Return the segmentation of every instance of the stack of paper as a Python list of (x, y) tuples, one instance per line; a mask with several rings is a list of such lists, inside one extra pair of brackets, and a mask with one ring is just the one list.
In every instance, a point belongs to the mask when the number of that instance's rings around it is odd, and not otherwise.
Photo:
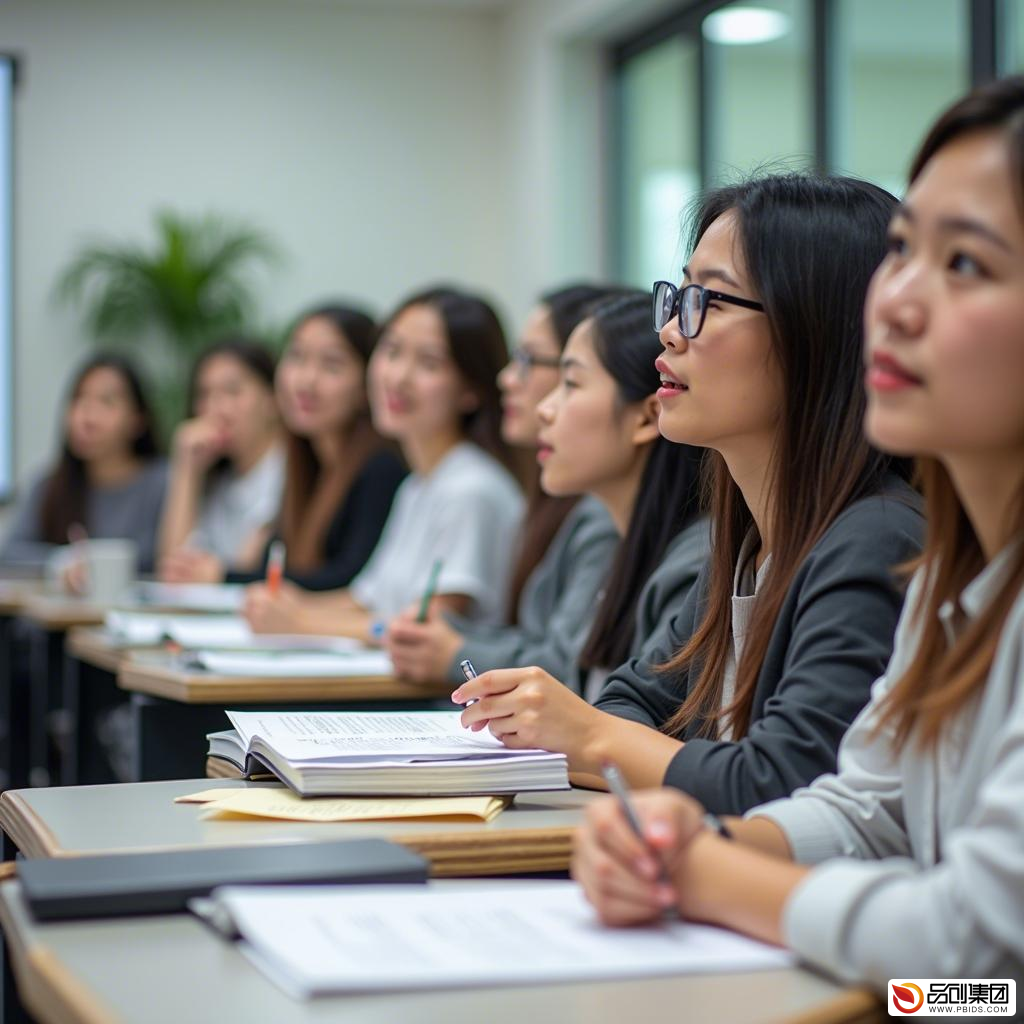
[(661, 922), (645, 927), (618, 929), (602, 926), (574, 882), (540, 884), (484, 885), (466, 889), (408, 887), (226, 888), (214, 891), (214, 908), (227, 915), (242, 937), (241, 949), (256, 965), (290, 994), (302, 997), (331, 993), (543, 983), (779, 969), (795, 963), (790, 953), (720, 929), (683, 922)]
[(267, 768), (301, 795), (441, 795), (498, 794), (569, 788), (566, 756), (541, 750), (510, 750), (488, 732), (475, 733), (461, 727), (460, 712), (228, 712), (236, 731), (210, 734), (210, 755), (229, 758), (249, 775)]
[[(353, 678), (373, 677), (388, 678), (394, 675), (393, 664), (385, 651), (357, 645), (351, 648), (327, 651), (280, 649), (265, 648), (261, 650), (238, 651), (216, 650), (197, 650), (190, 653), (188, 664), (190, 668), (198, 668), (215, 675), (266, 678), (300, 677), (305, 678)], [(256, 642), (261, 645), (266, 638), (261, 636)]]
[(433, 798), (352, 798), (330, 797), (301, 798), (290, 790), (273, 786), (262, 786), (257, 788), (242, 788), (213, 789), (176, 797), (174, 803), (197, 803), (205, 806), (204, 819), (243, 819), (247, 818), (326, 822), (391, 820), (466, 821), (491, 821), (508, 805), (508, 798), (484, 796)]
[(184, 647), (240, 647), (250, 645), (254, 636), (243, 617), (231, 615), (168, 615), (149, 612), (115, 611), (106, 613), (105, 628), (113, 639), (123, 644), (137, 646), (156, 646), (168, 639)]
[(245, 586), (240, 584), (181, 584), (141, 581), (133, 584), (132, 598), (140, 605), (163, 608), (207, 612), (232, 613), (241, 609), (244, 597)]

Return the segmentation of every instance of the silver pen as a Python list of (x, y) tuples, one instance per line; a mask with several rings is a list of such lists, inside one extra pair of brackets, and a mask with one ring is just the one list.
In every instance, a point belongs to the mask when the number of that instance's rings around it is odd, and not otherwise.
[[(659, 872), (659, 883), (673, 888), (672, 881), (658, 851), (651, 848), (644, 836), (643, 828), (629, 795), (628, 787), (617, 766), (611, 762), (605, 762), (602, 766), (602, 775), (611, 793), (615, 796), (624, 815), (632, 831), (645, 846), (657, 865)], [(674, 907), (666, 907), (661, 914), (666, 918), (678, 918), (678, 909)]]

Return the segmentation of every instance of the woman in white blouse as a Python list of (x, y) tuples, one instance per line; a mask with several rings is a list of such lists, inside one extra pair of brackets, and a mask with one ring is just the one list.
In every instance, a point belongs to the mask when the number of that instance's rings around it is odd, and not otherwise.
[(284, 454), (274, 390), (274, 359), (268, 349), (258, 342), (239, 337), (222, 340), (206, 349), (194, 364), (190, 389), (190, 416), (175, 432), (169, 485), (160, 528), (160, 577), (170, 582), (220, 582), (226, 570), (245, 570), (257, 563), (280, 503), (284, 472)]
[[(875, 275), (866, 306), (867, 434), (880, 448), (919, 456), (929, 519), (928, 542), (913, 578), (890, 665), (840, 747), (838, 769), (787, 799), (756, 807), (743, 820), (706, 818), (699, 803), (677, 792), (655, 791), (636, 796), (645, 842), (634, 837), (614, 800), (595, 803), (577, 842), (573, 871), (605, 922), (625, 925), (653, 919), (670, 904), (686, 915), (789, 946), (802, 958), (845, 979), (884, 988), (892, 978), (1024, 978), (1024, 402), (1024, 76), (985, 86), (950, 108), (931, 129), (913, 165), (909, 191), (891, 224), (889, 252)], [(660, 859), (669, 879), (658, 882)]]
[(507, 347), (499, 321), (490, 306), (479, 297), (448, 288), (436, 288), (408, 298), (386, 322), (369, 365), (369, 390), (373, 424), (382, 435), (397, 442), (412, 472), (400, 486), (377, 548), (349, 588), (315, 594), (287, 584), (274, 592), (260, 584), (247, 591), (246, 614), (255, 631), (346, 635), (374, 643), (382, 640), (388, 620), (421, 598), (431, 584), (435, 610), (455, 611), (484, 622), (499, 621), (525, 499), (511, 470), (512, 458), (500, 432), (500, 397), (495, 378), (507, 359)]

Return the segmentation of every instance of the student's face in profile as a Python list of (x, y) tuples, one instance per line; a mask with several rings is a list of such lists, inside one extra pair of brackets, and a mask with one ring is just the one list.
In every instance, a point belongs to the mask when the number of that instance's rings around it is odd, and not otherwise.
[(279, 363), (275, 378), (275, 388), (282, 419), (289, 430), (302, 437), (330, 436), (335, 434), (354, 419), (366, 404), (363, 362), (360, 356), (332, 322), (322, 317), (312, 317), (300, 323), (293, 333)]
[(521, 364), (513, 360), (500, 372), (498, 381), (502, 394), (502, 435), (507, 444), (530, 449), (536, 446), (540, 424), (537, 413), (538, 406), (557, 384), (559, 380), (557, 362), (561, 353), (559, 340), (553, 324), (550, 311), (545, 304), (534, 309), (528, 317), (517, 348), (527, 356), (552, 361), (554, 365), (531, 364), (524, 370), (520, 369)]
[[(685, 388), (659, 391), (659, 431), (669, 440), (716, 449), (728, 459), (733, 453), (741, 458), (744, 452), (761, 452), (765, 444), (772, 445), (783, 403), (783, 379), (774, 353), (768, 319), (763, 313), (735, 305), (710, 301), (700, 333), (693, 339), (683, 338), (676, 316), (659, 333), (664, 350), (658, 365)], [(693, 283), (737, 297), (760, 300), (748, 279), (734, 212), (727, 212), (711, 224), (691, 256), (681, 287)]]
[(946, 460), (975, 455), (1009, 455), (1019, 463), (1024, 451), (1024, 226), (1013, 183), (1006, 145), (998, 131), (965, 135), (941, 149), (918, 176), (891, 225), (889, 251), (873, 278), (866, 304), (867, 434), (874, 443), (893, 452), (931, 456)]
[(385, 436), (404, 443), (459, 432), (461, 417), (477, 408), (478, 400), (463, 378), (451, 355), (445, 324), (440, 314), (428, 304), (409, 306), (395, 316), (382, 333), (370, 363), (370, 398), (374, 425)]
[(134, 402), (128, 385), (121, 374), (112, 368), (100, 367), (88, 372), (79, 385), (67, 409), (65, 425), (68, 445), (73, 455), (85, 461), (128, 455), (135, 439), (142, 429), (142, 422)]
[(594, 349), (591, 321), (580, 323), (570, 336), (563, 354), (560, 383), (540, 404), (538, 411), (541, 426), (538, 441), (538, 460), (541, 466), (541, 486), (546, 493), (561, 496), (591, 493), (600, 497), (625, 481), (640, 459), (645, 446), (655, 440), (653, 396), (648, 402), (622, 403), (615, 380), (604, 367)]
[(195, 415), (213, 422), (223, 440), (224, 451), (228, 456), (243, 455), (267, 441), (277, 423), (277, 409), (273, 391), (262, 379), (239, 359), (229, 354), (210, 356), (201, 366), (196, 383)]

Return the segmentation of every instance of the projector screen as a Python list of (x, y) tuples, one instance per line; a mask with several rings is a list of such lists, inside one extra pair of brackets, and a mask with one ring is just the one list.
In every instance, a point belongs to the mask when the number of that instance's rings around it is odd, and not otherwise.
[(13, 111), (14, 62), (12, 57), (0, 55), (0, 500), (10, 499), (13, 486), (13, 446), (12, 442), (13, 412), (12, 364), (13, 338), (13, 273), (12, 268), (13, 246)]

